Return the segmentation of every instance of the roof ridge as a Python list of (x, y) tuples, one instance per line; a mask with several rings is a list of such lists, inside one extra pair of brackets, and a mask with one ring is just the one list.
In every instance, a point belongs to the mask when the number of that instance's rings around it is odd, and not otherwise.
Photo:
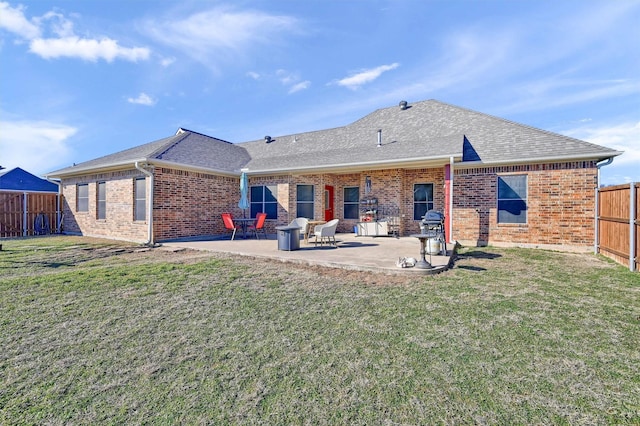
[[(178, 133), (169, 139), (170, 140), (164, 145), (152, 152), (146, 157), (150, 158), (157, 158), (168, 151), (182, 141), (188, 136), (188, 133)], [(176, 140), (173, 139), (177, 136), (181, 136)]]
[(483, 112), (437, 100), (433, 99), (433, 101), (442, 105), (466, 111), (467, 112), (486, 117), (527, 129), (553, 136), (557, 136), (574, 141), (588, 144), (595, 147), (607, 149), (613, 151), (613, 149), (604, 146), (580, 139), (565, 135), (561, 133), (555, 132), (530, 125), (518, 122)]
[(218, 140), (218, 141), (230, 144), (234, 144), (233, 143), (219, 138), (202, 133), (187, 129), (183, 127), (181, 127), (177, 129), (176, 135), (183, 133), (190, 133), (195, 134), (206, 137), (212, 139)]

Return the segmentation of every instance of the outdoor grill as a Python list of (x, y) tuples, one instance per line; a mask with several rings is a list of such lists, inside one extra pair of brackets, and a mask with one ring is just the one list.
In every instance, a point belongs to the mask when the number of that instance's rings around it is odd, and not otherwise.
[(425, 231), (430, 230), (444, 232), (444, 216), (441, 212), (434, 210), (428, 210), (421, 220), (421, 230), (424, 229)]
[(446, 241), (444, 221), (444, 214), (435, 210), (429, 210), (423, 217), (420, 223), (421, 234), (427, 234), (431, 240), (438, 241), (440, 250), (443, 254), (446, 254)]

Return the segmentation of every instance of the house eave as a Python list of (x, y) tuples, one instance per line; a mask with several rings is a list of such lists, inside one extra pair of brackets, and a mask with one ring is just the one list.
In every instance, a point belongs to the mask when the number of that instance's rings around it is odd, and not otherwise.
[(602, 154), (594, 154), (572, 155), (563, 156), (543, 157), (492, 161), (469, 161), (456, 163), (456, 169), (467, 168), (490, 167), (511, 165), (518, 164), (531, 164), (552, 163), (578, 161), (588, 161), (592, 160), (598, 162), (606, 159), (615, 157), (622, 154), (619, 150), (612, 153)]
[(241, 173), (241, 170), (234, 171), (210, 168), (180, 163), (163, 160), (154, 159), (152, 160), (148, 160), (147, 164), (154, 166), (157, 166), (188, 171), (217, 175), (228, 177), (239, 177)]
[(63, 169), (60, 171), (54, 171), (44, 175), (47, 178), (51, 178), (62, 179), (72, 177), (85, 175), (94, 173), (109, 172), (134, 168), (135, 162), (142, 163), (150, 162), (148, 158), (142, 158), (129, 160), (111, 163), (98, 166), (91, 166), (87, 167), (77, 166), (73, 166), (67, 169)]
[(233, 171), (216, 169), (191, 165), (163, 160), (153, 159), (144, 157), (142, 158), (107, 164), (99, 166), (74, 168), (63, 173), (52, 172), (44, 176), (48, 178), (56, 178), (60, 179), (96, 173), (112, 172), (121, 170), (134, 169), (136, 163), (145, 164), (156, 167), (163, 167), (188, 171), (234, 177), (240, 176), (240, 171)]
[(50, 191), (38, 190), (22, 189), (24, 190), (18, 189), (0, 189), (0, 193), (17, 193), (21, 194), (25, 193), (36, 194), (58, 194), (58, 191)]
[(463, 158), (461, 153), (430, 157), (421, 157), (380, 161), (359, 162), (347, 163), (336, 165), (313, 166), (301, 167), (258, 169), (248, 168), (248, 172), (253, 176), (261, 176), (279, 174), (301, 174), (324, 173), (345, 173), (360, 172), (364, 170), (379, 170), (399, 168), (412, 169), (441, 167), (448, 164), (453, 156), (454, 161), (459, 161)]

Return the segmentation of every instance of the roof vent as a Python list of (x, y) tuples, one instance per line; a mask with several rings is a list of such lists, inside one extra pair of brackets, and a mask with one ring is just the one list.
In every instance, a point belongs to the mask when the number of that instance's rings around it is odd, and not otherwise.
[(378, 137), (377, 147), (381, 147), (382, 145), (382, 129), (380, 129), (377, 131)]
[(272, 141), (272, 140), (271, 136), (268, 136), (268, 135), (264, 137), (265, 143), (271, 143)]
[(401, 110), (405, 110), (407, 109), (407, 105), (408, 105), (407, 101), (403, 100), (401, 101), (400, 101), (399, 105)]

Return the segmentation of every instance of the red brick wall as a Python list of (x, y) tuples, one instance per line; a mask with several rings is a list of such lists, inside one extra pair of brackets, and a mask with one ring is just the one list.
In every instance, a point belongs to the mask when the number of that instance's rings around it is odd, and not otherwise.
[[(485, 244), (495, 242), (537, 244), (593, 245), (595, 192), (597, 170), (593, 162), (564, 163), (467, 169), (455, 168), (454, 191), (454, 227), (453, 238), (466, 244)], [(335, 189), (334, 217), (340, 220), (338, 232), (352, 232), (357, 219), (343, 219), (343, 187), (358, 186), (363, 199), (366, 176), (371, 178), (371, 192), (368, 196), (377, 198), (381, 207), (395, 205), (400, 209), (402, 235), (419, 232), (419, 222), (413, 220), (413, 184), (431, 182), (434, 186), (434, 209), (444, 212), (444, 168), (408, 169), (395, 169), (343, 174), (282, 175), (266, 177), (250, 177), (249, 185), (277, 185), (278, 220), (266, 222), (267, 233), (275, 233), (275, 226), (285, 224), (296, 217), (296, 184), (315, 184), (315, 217), (324, 217), (324, 185), (332, 185)], [(221, 213), (229, 212), (240, 217), (243, 213), (237, 206), (239, 198), (239, 178), (157, 167), (154, 172), (154, 235), (156, 241), (194, 236), (227, 234), (220, 218)], [(136, 169), (92, 175), (63, 180), (64, 206), (64, 229), (69, 232), (142, 242), (147, 240), (147, 221), (134, 221), (133, 198), (134, 178), (145, 176)], [(514, 173), (528, 175), (528, 223), (523, 225), (497, 224), (497, 175)], [(106, 182), (107, 202), (107, 220), (96, 220), (96, 182)], [(89, 183), (89, 212), (76, 212), (76, 187), (78, 183)]]
[[(64, 205), (63, 210), (64, 214), (63, 227), (65, 232), (84, 235), (143, 242), (147, 240), (147, 221), (134, 221), (133, 196), (134, 178), (145, 176), (137, 170), (130, 170), (101, 174), (95, 174), (63, 180)], [(76, 212), (76, 184), (88, 184), (89, 199), (88, 212)], [(106, 182), (106, 220), (97, 220), (97, 182)]]
[[(235, 215), (243, 214), (237, 207), (239, 197), (239, 179), (195, 172), (161, 168), (155, 168), (154, 173), (155, 185), (153, 223), (155, 241), (184, 237), (207, 235), (221, 235), (227, 232), (222, 225), (221, 213), (228, 211)], [(64, 231), (71, 233), (140, 242), (148, 241), (148, 211), (146, 221), (134, 221), (134, 179), (146, 176), (135, 169), (112, 173), (90, 175), (63, 180), (63, 192), (65, 196), (64, 214)], [(76, 184), (88, 184), (89, 194), (89, 212), (76, 212)], [(98, 182), (106, 182), (106, 220), (98, 220), (96, 209), (97, 203), (96, 188)], [(149, 196), (149, 178), (147, 178), (147, 201)]]
[[(455, 169), (454, 184), (454, 239), (469, 244), (487, 245), (493, 242), (587, 246), (594, 243), (594, 216), (597, 170), (594, 162), (572, 162), (568, 163), (542, 164), (466, 169)], [(527, 224), (497, 224), (497, 176), (506, 174), (527, 174), (528, 196)]]
[(434, 185), (434, 210), (444, 213), (445, 209), (444, 190), (444, 167), (440, 168), (405, 170), (404, 175), (403, 201), (402, 210), (404, 215), (401, 228), (403, 235), (407, 235), (420, 232), (419, 221), (413, 220), (414, 209), (413, 208), (414, 194), (414, 184), (425, 183)]
[(239, 190), (239, 177), (227, 177), (197, 172), (163, 168), (156, 168), (154, 172), (155, 185), (154, 200), (154, 236), (157, 241), (186, 237), (209, 235), (220, 235), (230, 232), (225, 230), (221, 217), (222, 212), (229, 212), (236, 216), (241, 216), (242, 212), (237, 205), (240, 197)]

